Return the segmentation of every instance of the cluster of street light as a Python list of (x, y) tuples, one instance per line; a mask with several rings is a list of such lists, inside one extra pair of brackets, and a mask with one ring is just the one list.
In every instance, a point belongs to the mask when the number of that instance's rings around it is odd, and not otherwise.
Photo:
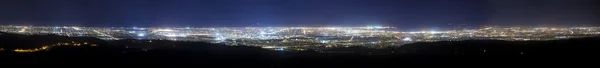
[(11, 50), (14, 52), (35, 52), (47, 50), (50, 48), (57, 46), (73, 46), (77, 47), (82, 46), (90, 46), (94, 47), (98, 45), (97, 44), (93, 44), (86, 42), (82, 42), (84, 43), (78, 42), (73, 41), (69, 43), (68, 42), (62, 43), (58, 42), (60, 43), (57, 43), (49, 45), (45, 45), (37, 48), (33, 48), (15, 49)]

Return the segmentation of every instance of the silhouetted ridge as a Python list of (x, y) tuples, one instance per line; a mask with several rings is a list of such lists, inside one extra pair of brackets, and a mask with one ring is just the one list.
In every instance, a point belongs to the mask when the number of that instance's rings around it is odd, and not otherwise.
[[(6, 33), (1, 33), (0, 40), (9, 42), (0, 43), (6, 50), (0, 52), (0, 57), (4, 63), (23, 63), (52, 64), (79, 63), (117, 63), (150, 64), (187, 64), (191, 63), (209, 66), (215, 66), (228, 65), (242, 67), (284, 67), (313, 66), (386, 66), (418, 64), (528, 64), (532, 63), (555, 64), (563, 64), (586, 63), (582, 61), (598, 61), (596, 54), (598, 53), (600, 37), (580, 38), (546, 41), (509, 41), (487, 40), (444, 41), (440, 42), (426, 42), (409, 44), (398, 47), (394, 47), (378, 49), (363, 47), (334, 48), (323, 50), (295, 52), (273, 51), (258, 47), (240, 46), (229, 46), (222, 44), (217, 44), (202, 42), (191, 42), (160, 40), (142, 40), (128, 39), (107, 41), (89, 37), (70, 37), (51, 35), (22, 35)], [(87, 42), (90, 44), (99, 44), (96, 46), (59, 46), (50, 48), (49, 50), (29, 53), (16, 53), (10, 51), (11, 47), (18, 48), (37, 47), (41, 45), (56, 43), (58, 42)]]
[(600, 41), (600, 37), (591, 37), (589, 38), (579, 38), (559, 40), (543, 41), (511, 41), (489, 40), (477, 40), (455, 41), (429, 42), (416, 43), (404, 45), (400, 47), (401, 50), (405, 50), (409, 53), (422, 54), (475, 54), (479, 55), (483, 54), (488, 55), (523, 55), (553, 55), (572, 54), (600, 52), (595, 50), (596, 49), (600, 48), (598, 45), (598, 41)]

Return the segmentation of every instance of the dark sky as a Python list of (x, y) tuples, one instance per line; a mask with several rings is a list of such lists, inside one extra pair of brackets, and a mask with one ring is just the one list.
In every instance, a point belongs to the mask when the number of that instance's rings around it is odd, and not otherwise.
[(0, 24), (29, 25), (37, 25), (60, 26), (64, 25), (87, 26), (178, 26), (205, 27), (235, 27), (258, 26), (361, 26), (372, 25), (393, 26), (403, 28), (418, 28), (444, 26), (450, 24), (464, 24), (472, 26), (487, 25), (529, 25), (533, 26), (548, 25), (596, 25), (600, 23), (600, 3), (596, 0), (0, 0)]

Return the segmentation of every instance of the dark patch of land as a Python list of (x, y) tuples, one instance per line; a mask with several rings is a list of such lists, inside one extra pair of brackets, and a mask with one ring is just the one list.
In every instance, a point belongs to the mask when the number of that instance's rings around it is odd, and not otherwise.
[[(600, 38), (596, 37), (571, 39), (547, 41), (509, 41), (487, 40), (475, 40), (444, 42), (438, 42), (416, 43), (395, 47), (380, 49), (374, 49), (359, 47), (339, 48), (324, 50), (320, 52), (316, 51), (287, 52), (267, 50), (258, 47), (240, 46), (228, 46), (220, 44), (216, 44), (200, 42), (188, 42), (157, 40), (135, 40), (131, 39), (127, 40), (107, 41), (94, 38), (82, 37), (69, 37), (50, 35), (22, 35), (6, 33), (1, 33), (0, 38), (0, 47), (7, 51), (0, 51), (0, 59), (2, 64), (64, 64), (72, 63), (77, 64), (187, 64), (198, 64), (208, 66), (224, 66), (247, 67), (292, 67), (315, 66), (394, 66), (418, 64), (455, 64), (462, 65), (485, 64), (501, 65), (522, 64), (592, 64), (598, 61), (599, 44)], [(99, 45), (94, 47), (88, 46), (67, 46), (53, 47), (47, 51), (43, 51), (30, 53), (20, 53), (10, 52), (9, 49), (24, 48), (33, 48), (48, 44), (52, 44), (58, 42), (70, 42), (72, 41), (83, 41), (97, 44)], [(335, 52), (333, 53), (321, 53), (323, 52)]]

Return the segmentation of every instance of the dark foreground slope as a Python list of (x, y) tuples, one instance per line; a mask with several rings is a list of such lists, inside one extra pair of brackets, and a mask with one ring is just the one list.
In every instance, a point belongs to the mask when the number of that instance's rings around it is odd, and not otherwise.
[[(70, 37), (50, 35), (22, 35), (5, 33), (1, 33), (0, 36), (1, 41), (0, 46), (4, 51), (0, 51), (0, 65), (5, 64), (74, 64), (118, 63), (141, 64), (187, 64), (191, 63), (198, 64), (256, 64), (269, 64), (272, 57), (274, 57), (274, 52), (256, 47), (238, 46), (229, 46), (218, 44), (199, 42), (182, 42), (158, 40), (129, 40), (107, 41), (94, 38), (82, 37)], [(46, 50), (35, 52), (13, 52), (14, 49), (27, 49), (36, 48), (57, 43), (62, 43), (64, 42), (70, 43), (73, 42), (86, 42), (89, 44), (97, 44), (97, 46), (54, 46)]]
[[(196, 64), (206, 66), (226, 66), (249, 67), (291, 67), (314, 66), (391, 66), (421, 64), (457, 64), (461, 65), (468, 64), (498, 64), (503, 65), (518, 64), (592, 64), (598, 61), (598, 42), (600, 38), (585, 38), (564, 40), (548, 41), (529, 41), (525, 42), (513, 41), (505, 41), (483, 40), (471, 41), (449, 42), (416, 43), (402, 46), (398, 48), (374, 49), (352, 48), (375, 53), (383, 52), (381, 53), (394, 52), (393, 54), (372, 54), (322, 53), (314, 51), (294, 52), (286, 52), (266, 50), (257, 47), (237, 46), (227, 46), (219, 44), (215, 44), (199, 42), (184, 42), (153, 40), (129, 40), (105, 41), (93, 38), (78, 38), (48, 35), (30, 36), (3, 33), (0, 37), (1, 41), (10, 41), (0, 43), (5, 50), (0, 52), (0, 59), (2, 64), (63, 64), (67, 63), (72, 64), (95, 64), (99, 63), (110, 64), (120, 63), (133, 64)], [(98, 46), (63, 46), (53, 47), (48, 50), (44, 51), (28, 53), (19, 53), (11, 52), (10, 49), (32, 47), (59, 42), (68, 42), (83, 41), (98, 44)]]
[[(477, 40), (455, 41), (432, 42), (418, 43), (404, 45), (398, 48), (372, 49), (356, 47), (350, 48), (358, 51), (362, 54), (369, 52), (367, 55), (343, 54), (319, 54), (319, 56), (307, 55), (309, 56), (304, 55), (286, 61), (291, 65), (301, 64), (320, 65), (334, 65), (338, 66), (349, 65), (356, 65), (360, 66), (364, 65), (371, 66), (389, 66), (421, 64), (441, 64), (464, 65), (512, 65), (516, 64), (535, 65), (533, 64), (550, 65), (554, 64), (561, 65), (586, 64), (594, 64), (600, 61), (599, 55), (600, 49), (600, 37), (592, 37), (588, 38), (582, 38), (547, 41), (510, 41), (488, 40)], [(348, 49), (338, 48), (337, 50), (349, 51)], [(393, 54), (375, 54), (378, 53), (389, 53), (394, 52)]]
[(483, 64), (562, 64), (593, 64), (600, 60), (598, 53), (600, 50), (600, 37), (592, 37), (590, 38), (581, 38), (561, 40), (543, 41), (508, 41), (486, 40), (472, 40), (456, 42), (444, 42), (422, 43), (418, 43), (406, 45), (402, 46), (399, 50), (404, 50), (411, 55), (442, 55), (440, 56), (434, 56), (433, 59), (440, 59), (433, 62), (434, 63), (456, 63)]

